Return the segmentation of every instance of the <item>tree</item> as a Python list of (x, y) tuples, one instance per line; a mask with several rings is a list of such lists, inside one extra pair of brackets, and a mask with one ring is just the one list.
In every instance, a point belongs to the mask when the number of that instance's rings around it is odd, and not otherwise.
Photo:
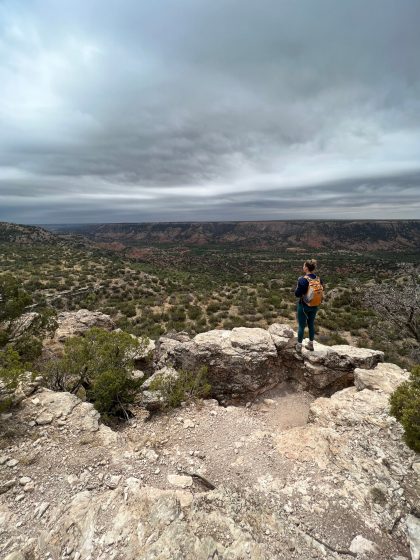
[(402, 425), (404, 429), (404, 438), (408, 446), (416, 452), (420, 452), (420, 364), (412, 369), (409, 380), (401, 384), (393, 393), (390, 398), (391, 413)]
[(418, 359), (420, 340), (420, 277), (418, 268), (415, 266), (405, 265), (400, 268), (401, 274), (400, 278), (382, 282), (369, 287), (363, 298), (364, 304), (376, 312), (389, 323), (393, 325), (400, 333), (404, 333), (408, 338), (413, 340), (413, 357)]
[(31, 297), (23, 288), (14, 276), (10, 274), (2, 274), (0, 277), (0, 322), (3, 321), (12, 320), (20, 316), (24, 311), (25, 307), (29, 305), (32, 301)]
[(127, 415), (127, 405), (132, 403), (142, 381), (133, 377), (134, 363), (135, 356), (146, 347), (145, 341), (141, 341), (124, 332), (110, 332), (97, 328), (92, 328), (86, 332), (84, 336), (71, 338), (66, 341), (62, 358), (49, 361), (43, 369), (50, 387), (55, 390), (62, 390), (77, 394), (83, 387), (87, 399), (92, 402), (99, 412), (106, 415)]

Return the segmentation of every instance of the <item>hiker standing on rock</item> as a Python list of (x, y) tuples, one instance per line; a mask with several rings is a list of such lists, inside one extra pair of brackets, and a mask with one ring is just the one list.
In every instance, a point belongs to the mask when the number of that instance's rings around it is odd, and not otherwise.
[(296, 351), (301, 353), (305, 327), (308, 326), (309, 332), (309, 341), (306, 348), (311, 351), (315, 350), (313, 343), (315, 336), (315, 330), (314, 325), (318, 307), (322, 301), (323, 297), (323, 281), (314, 272), (317, 262), (314, 258), (304, 262), (303, 267), (304, 276), (299, 277), (295, 292), (295, 296), (299, 298), (297, 306), (298, 334), (298, 341), (296, 345)]

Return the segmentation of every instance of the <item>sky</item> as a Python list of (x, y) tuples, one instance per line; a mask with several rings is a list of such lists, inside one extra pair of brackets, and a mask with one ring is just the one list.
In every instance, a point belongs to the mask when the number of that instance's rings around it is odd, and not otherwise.
[(420, 219), (420, 0), (407, 0), (115, 0), (0, 0), (0, 220), (31, 224), (119, 222), (316, 219)]

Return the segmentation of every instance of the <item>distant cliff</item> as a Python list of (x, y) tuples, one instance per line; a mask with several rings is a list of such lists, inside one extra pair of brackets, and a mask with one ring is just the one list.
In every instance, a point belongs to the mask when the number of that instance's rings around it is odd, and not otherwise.
[(282, 249), (295, 248), (370, 250), (391, 250), (418, 249), (420, 245), (420, 220), (346, 221), (281, 221), (249, 222), (180, 222), (60, 225), (44, 226), (57, 233), (76, 233), (84, 235), (100, 243), (120, 243), (126, 246), (136, 246), (150, 244), (176, 244), (199, 245), (230, 244), (255, 248), (277, 248)]

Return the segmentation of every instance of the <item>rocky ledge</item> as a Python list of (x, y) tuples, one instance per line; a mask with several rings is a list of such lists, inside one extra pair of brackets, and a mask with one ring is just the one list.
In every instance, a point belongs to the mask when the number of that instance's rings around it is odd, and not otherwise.
[(287, 325), (275, 323), (267, 329), (238, 327), (231, 330), (213, 330), (199, 334), (192, 338), (184, 333), (177, 333), (172, 336), (164, 336), (159, 339), (155, 352), (155, 369), (167, 366), (195, 371), (205, 364), (209, 381), (215, 398), (224, 401), (250, 397), (285, 380), (294, 380), (299, 382), (302, 388), (319, 395), (333, 392), (352, 383), (355, 368), (371, 369), (384, 360), (383, 352), (375, 350), (344, 345), (326, 346), (315, 342), (314, 351), (310, 351), (303, 347), (302, 353), (296, 353), (296, 333)]
[[(262, 408), (254, 401), (245, 406), (221, 407), (215, 399), (154, 416), (146, 422), (139, 415), (118, 434), (102, 424), (92, 406), (67, 393), (57, 393), (33, 386), (12, 414), (2, 416), (3, 442), (0, 458), (0, 555), (3, 560), (215, 560), (268, 560), (311, 559), (420, 560), (420, 459), (403, 444), (401, 426), (388, 413), (388, 394), (406, 378), (406, 373), (393, 364), (382, 363), (382, 354), (339, 346), (328, 348), (317, 345), (315, 352), (297, 357), (293, 354), (293, 336), (278, 326), (269, 331), (242, 329), (206, 333), (191, 340), (160, 339), (157, 361), (175, 359), (186, 365), (198, 357), (208, 362), (213, 380), (218, 372), (218, 388), (226, 382), (230, 390), (239, 391), (239, 378), (253, 390), (262, 389), (264, 377), (275, 382), (280, 355), (283, 365), (296, 364), (303, 383), (309, 376), (324, 375), (322, 367), (340, 376), (352, 374), (356, 383), (330, 396), (317, 398), (310, 405), (308, 422), (288, 428), (268, 421), (270, 407), (281, 411), (286, 404), (285, 398), (263, 398)], [(273, 368), (264, 375), (265, 366)]]

